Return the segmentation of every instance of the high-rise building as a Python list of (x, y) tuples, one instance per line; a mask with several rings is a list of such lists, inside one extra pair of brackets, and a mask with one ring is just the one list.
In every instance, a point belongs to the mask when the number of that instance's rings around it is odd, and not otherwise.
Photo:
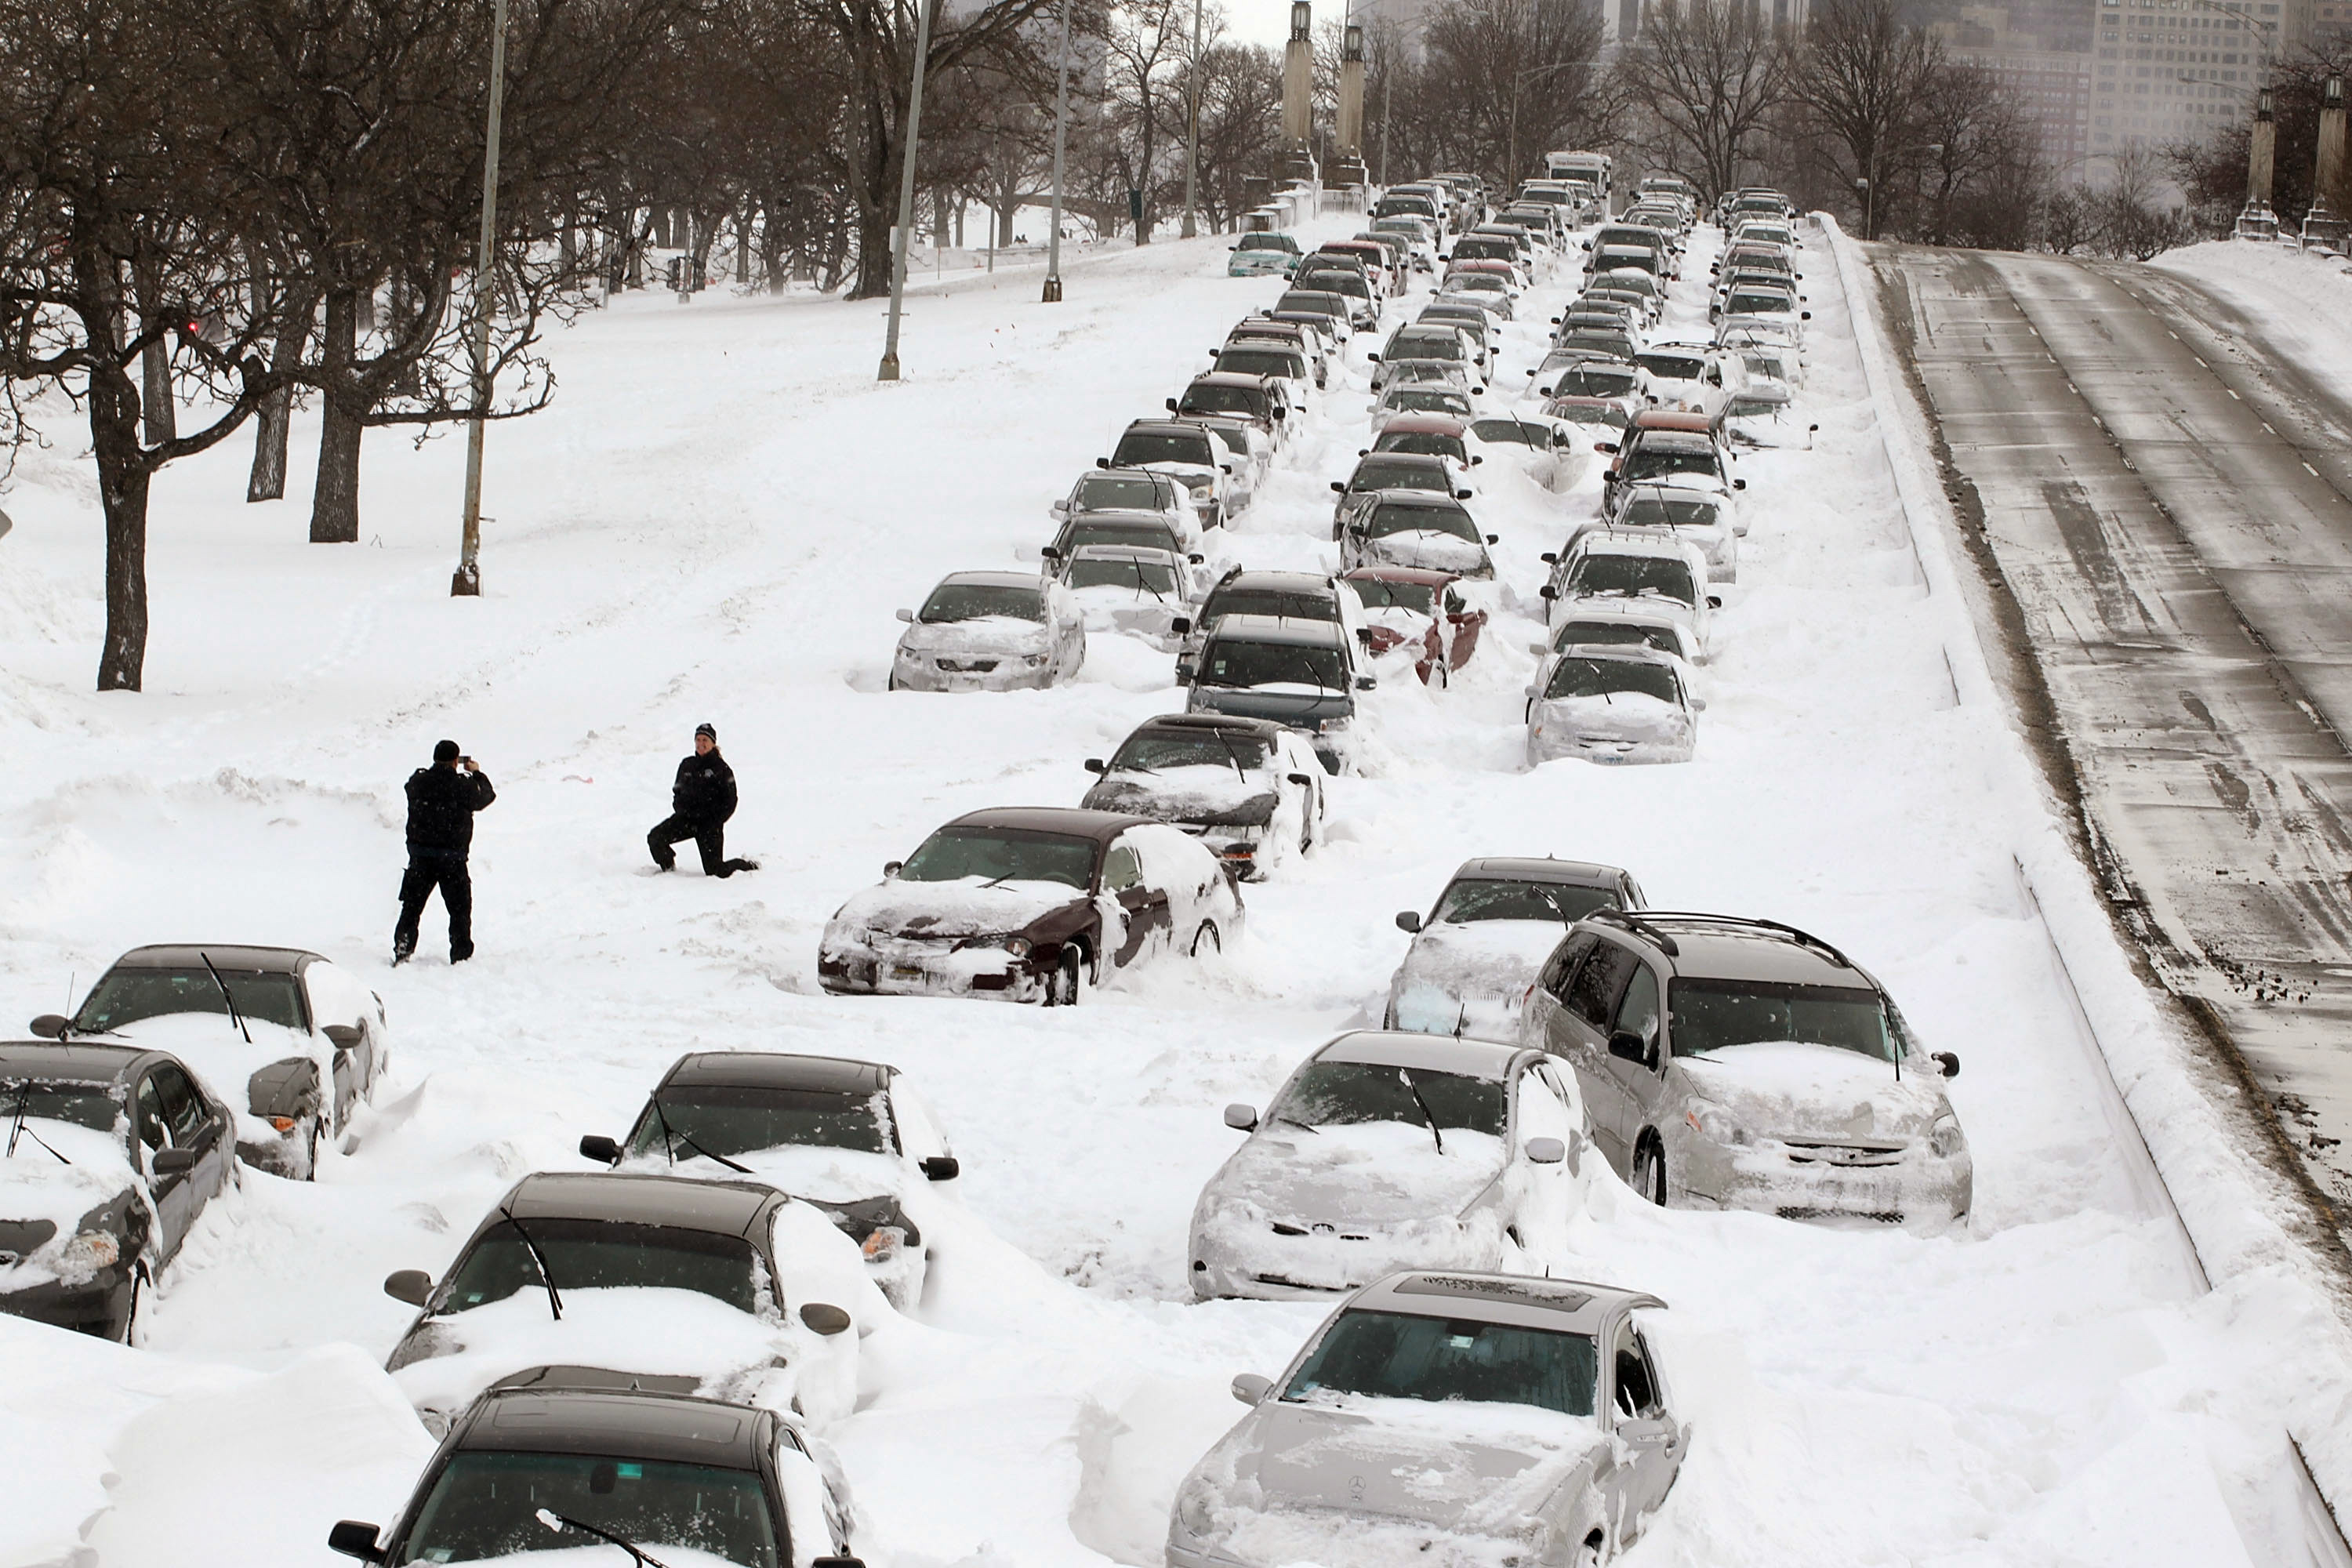
[(2314, 0), (2098, 0), (2090, 146), (2093, 158), (2140, 145), (2156, 147), (2201, 140), (2231, 121), (2251, 113), (2252, 96), (2280, 49), (2309, 39), (2318, 6)]

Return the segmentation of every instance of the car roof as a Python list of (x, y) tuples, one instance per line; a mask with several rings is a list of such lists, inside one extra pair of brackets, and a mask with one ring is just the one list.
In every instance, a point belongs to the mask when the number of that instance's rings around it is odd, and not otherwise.
[(1614, 603), (1607, 601), (1580, 601), (1571, 615), (1561, 622), (1562, 627), (1586, 622), (1618, 622), (1651, 629), (1673, 630), (1680, 640), (1688, 637), (1688, 627), (1685, 622), (1666, 612), (1640, 606), (1637, 603)]
[(207, 957), (216, 968), (265, 973), (298, 973), (312, 962), (323, 962), (320, 955), (304, 950), (239, 944), (167, 943), (145, 945), (128, 951), (116, 960), (113, 968), (201, 968)]
[(1268, 569), (1235, 572), (1218, 583), (1213, 592), (1234, 588), (1307, 593), (1310, 592), (1333, 593), (1329, 578), (1321, 574), (1303, 572)]
[(540, 1173), (523, 1177), (500, 1203), (502, 1211), (520, 1218), (567, 1218), (662, 1226), (737, 1236), (747, 1235), (760, 1211), (783, 1195), (774, 1187), (754, 1182), (714, 1181), (659, 1174), (599, 1173)]
[(1467, 508), (1451, 495), (1408, 488), (1384, 488), (1362, 492), (1376, 505), (1392, 505), (1427, 510), (1444, 510), (1467, 516)]
[(1710, 416), (1702, 414), (1651, 409), (1637, 414), (1634, 424), (1637, 429), (1649, 432), (1665, 432), (1693, 434), (1706, 434), (1712, 429)]
[(1451, 879), (1477, 879), (1612, 889), (1627, 875), (1622, 868), (1608, 865), (1546, 858), (1506, 857), (1477, 857), (1465, 861)]
[(697, 1051), (680, 1057), (660, 1081), (662, 1089), (704, 1086), (777, 1089), (868, 1094), (887, 1088), (897, 1070), (887, 1066), (856, 1059), (763, 1050)]
[[(1066, 525), (1107, 523), (1147, 526), (1170, 532), (1173, 532), (1168, 513), (1156, 510), (1125, 507), (1109, 507), (1070, 512), (1065, 520)], [(956, 579), (1020, 576), (1017, 573), (974, 572), (951, 574)]]
[(961, 815), (941, 826), (1024, 830), (1108, 841), (1121, 832), (1148, 820), (1132, 815), (1073, 807), (1028, 806), (988, 808)]
[[(1423, 413), (1400, 415), (1386, 423), (1381, 429), (1383, 436), (1393, 433), (1446, 435), (1460, 437), (1465, 434), (1465, 421), (1452, 416)], [(1433, 461), (1444, 460), (1432, 455)]]
[(1639, 1307), (1663, 1308), (1666, 1303), (1646, 1293), (1580, 1281), (1465, 1271), (1417, 1271), (1391, 1275), (1362, 1289), (1346, 1303), (1346, 1310), (1369, 1310), (1476, 1321), (1596, 1336), (1622, 1313)]
[[(1043, 586), (1037, 574), (1009, 571), (976, 570), (951, 573), (943, 577), (939, 585), (979, 585), (1033, 589), (1042, 592)], [(1111, 514), (1088, 512), (1081, 515), (1090, 520)], [(1145, 513), (1140, 515), (1164, 522), (1158, 513)]]
[[(1440, 455), (1375, 449), (1358, 458), (1357, 470), (1361, 470), (1367, 464), (1402, 465), (1410, 468), (1426, 469), (1441, 475), (1447, 475), (1446, 459)], [(1401, 421), (1393, 421), (1382, 429), (1383, 437), (1393, 430)]]
[[(1158, 418), (1144, 418), (1132, 421), (1122, 434), (1178, 434), (1205, 436), (1206, 432), (1196, 423), (1189, 419)], [(1261, 378), (1245, 378), (1254, 383)]]
[(126, 1078), (141, 1058), (157, 1054), (136, 1047), (83, 1042), (26, 1041), (0, 1043), (0, 1078), (68, 1082), (110, 1083)]
[(1190, 384), (1195, 386), (1235, 387), (1263, 390), (1266, 378), (1257, 374), (1234, 372), (1219, 372), (1212, 371), (1195, 376)]
[(1364, 565), (1343, 574), (1343, 581), (1368, 581), (1406, 584), (1439, 587), (1458, 580), (1458, 574), (1428, 569), (1391, 565)]
[(756, 1471), (771, 1417), (751, 1407), (670, 1394), (602, 1389), (510, 1388), (488, 1391), (468, 1407), (450, 1442), (457, 1449), (576, 1454), (704, 1465)]
[(1682, 663), (1680, 658), (1644, 644), (1612, 643), (1570, 643), (1555, 647), (1555, 655), (1564, 660), (1571, 656), (1595, 663), (1619, 662), (1675, 668)]
[(1138, 725), (1132, 734), (1222, 731), (1231, 734), (1247, 734), (1270, 741), (1283, 732), (1287, 726), (1268, 719), (1202, 712), (1199, 713), (1172, 713), (1155, 716)]
[(1342, 627), (1337, 623), (1288, 616), (1255, 614), (1236, 614), (1219, 616), (1211, 633), (1212, 639), (1289, 644), (1311, 647), (1342, 647)]
[(1618, 532), (1602, 528), (1589, 531), (1580, 538), (1575, 548), (1580, 554), (1633, 556), (1686, 561), (1696, 547), (1679, 538), (1649, 530)]
[(1360, 1030), (1340, 1035), (1318, 1048), (1311, 1059), (1431, 1070), (1497, 1079), (1507, 1077), (1514, 1061), (1522, 1055), (1536, 1056), (1541, 1053), (1512, 1044), (1444, 1035), (1395, 1031)]
[[(1103, 542), (1090, 542), (1078, 545), (1072, 552), (1069, 559), (1170, 562), (1175, 558), (1175, 552), (1155, 546)], [(1090, 519), (1100, 514), (1084, 514)]]
[(1668, 958), (1678, 976), (1879, 989), (1876, 980), (1826, 942), (1790, 926), (1756, 919), (1683, 911), (1605, 911), (1586, 919), (1648, 940)]

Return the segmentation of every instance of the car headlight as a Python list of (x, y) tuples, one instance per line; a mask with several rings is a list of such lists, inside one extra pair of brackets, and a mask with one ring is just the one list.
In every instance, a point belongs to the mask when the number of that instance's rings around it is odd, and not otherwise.
[(862, 1242), (861, 1250), (867, 1263), (885, 1264), (895, 1259), (906, 1240), (906, 1231), (896, 1226), (881, 1226), (873, 1229)]
[(1966, 1151), (1966, 1142), (1956, 1118), (1948, 1113), (1935, 1121), (1928, 1134), (1929, 1146), (1936, 1155), (1948, 1160)]
[(84, 1230), (68, 1240), (59, 1250), (57, 1271), (61, 1281), (69, 1284), (83, 1284), (100, 1271), (114, 1266), (121, 1254), (117, 1237), (104, 1231)]
[(1044, 654), (1023, 655), (1025, 667), (1034, 668), (1041, 667), (1048, 662), (1049, 655)]
[(1753, 1142), (1750, 1132), (1722, 1107), (1705, 1101), (1696, 1101), (1686, 1109), (1685, 1122), (1702, 1137), (1719, 1144), (1745, 1145)]
[(1020, 935), (1013, 935), (1004, 938), (1002, 944), (1005, 952), (1016, 959), (1026, 958), (1034, 948), (1030, 939)]
[(917, 649), (902, 645), (897, 650), (897, 656), (899, 659), (911, 662), (919, 660), (922, 656)]
[(1194, 1538), (1206, 1538), (1213, 1528), (1212, 1507), (1214, 1496), (1213, 1489), (1206, 1482), (1195, 1479), (1187, 1481), (1180, 1489), (1175, 1512), (1179, 1526)]

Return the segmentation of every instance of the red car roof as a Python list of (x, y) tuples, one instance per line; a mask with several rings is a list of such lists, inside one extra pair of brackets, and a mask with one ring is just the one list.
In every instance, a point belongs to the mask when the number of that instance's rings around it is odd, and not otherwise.
[(1408, 414), (1395, 416), (1381, 426), (1381, 434), (1384, 436), (1395, 433), (1447, 435), (1461, 437), (1467, 435), (1465, 421), (1451, 416), (1432, 414)]
[(1343, 580), (1387, 582), (1441, 587), (1457, 580), (1457, 574), (1440, 571), (1390, 565), (1360, 566), (1343, 574)]

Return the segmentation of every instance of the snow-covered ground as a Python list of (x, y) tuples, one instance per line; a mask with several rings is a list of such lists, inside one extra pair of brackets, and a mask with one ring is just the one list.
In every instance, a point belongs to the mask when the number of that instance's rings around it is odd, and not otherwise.
[[(801, 1049), (896, 1062), (937, 1106), (965, 1169), (922, 1309), (865, 1342), (861, 1409), (835, 1428), (877, 1568), (1156, 1562), (1175, 1482), (1234, 1417), (1230, 1375), (1275, 1372), (1321, 1315), (1315, 1304), (1191, 1303), (1182, 1247), (1192, 1199), (1234, 1143), (1218, 1108), (1265, 1100), (1305, 1052), (1339, 1027), (1373, 1022), (1406, 938), (1391, 925), (1469, 855), (1549, 853), (1630, 867), (1658, 905), (1771, 915), (1822, 934), (1881, 975), (1927, 1046), (1964, 1058), (1951, 1091), (1977, 1158), (1970, 1230), (1938, 1239), (1645, 1208), (1612, 1183), (1557, 1249), (1552, 1271), (1654, 1290), (1674, 1305), (1654, 1333), (1691, 1458), (1634, 1564), (2301, 1563), (2284, 1423), (2341, 1370), (2340, 1341), (2313, 1294), (2252, 1272), (2200, 1294), (2170, 1217), (2148, 1201), (2017, 864), (2050, 865), (2053, 820), (1998, 704), (1959, 701), (1947, 645), (1968, 631), (1953, 596), (1925, 595), (1831, 256), (1816, 236), (1807, 255), (1813, 449), (1748, 457), (1743, 579), (1719, 616), (1694, 763), (1639, 769), (1523, 765), (1522, 691), (1541, 626), (1538, 559), (1597, 499), (1597, 474), (1560, 496), (1480, 469), (1482, 521), (1502, 536), (1491, 626), (1448, 692), (1426, 693), (1400, 664), (1368, 698), (1365, 775), (1333, 781), (1327, 846), (1247, 895), (1250, 931), (1206, 973), (1147, 973), (1067, 1011), (818, 994), (814, 949), (826, 916), (948, 816), (989, 805), (1076, 803), (1099, 757), (1141, 718), (1182, 705), (1166, 653), (1098, 636), (1075, 685), (994, 697), (886, 693), (897, 608), (952, 569), (1007, 566), (1050, 533), (1046, 508), (1133, 417), (1152, 415), (1276, 280), (1227, 280), (1223, 239), (1106, 252), (1069, 270), (1066, 303), (1038, 306), (1034, 272), (955, 281), (909, 299), (902, 384), (877, 386), (880, 309), (811, 300), (626, 298), (556, 341), (557, 406), (491, 435), (484, 598), (450, 601), (460, 443), (373, 443), (360, 547), (308, 546), (302, 504), (242, 505), (244, 452), (223, 449), (167, 471), (152, 506), (153, 635), (144, 695), (94, 696), (100, 534), (79, 436), (63, 410), (4, 499), (16, 523), (0, 559), (0, 1019), (57, 1009), (122, 948), (161, 939), (289, 942), (327, 952), (384, 994), (394, 1037), (391, 1081), (314, 1187), (253, 1175), (201, 1224), (134, 1352), (0, 1321), (0, 1563), (320, 1563), (333, 1519), (391, 1520), (431, 1445), (379, 1364), (410, 1315), (379, 1289), (392, 1268), (440, 1269), (487, 1205), (524, 1171), (581, 1169), (579, 1134), (621, 1131), (662, 1068), (688, 1048)], [(436, 906), (415, 965), (386, 967), (401, 858), (400, 780), (451, 735), (499, 784), (474, 851), (477, 959), (446, 966)], [(1249, 513), (1212, 547), (1257, 567), (1327, 563), (1330, 492), (1365, 441), (1364, 337)], [(649, 875), (643, 844), (695, 723), (714, 722), (744, 795), (729, 842), (764, 869), (727, 882)], [(1566, 275), (1521, 312), (1493, 403), (1534, 363)], [(1702, 239), (1669, 325), (1704, 331)]]
[(2150, 265), (2195, 281), (2242, 309), (2260, 322), (2267, 346), (2342, 396), (2352, 397), (2352, 262), (2284, 245), (2223, 240), (2208, 242), (2166, 252)]

